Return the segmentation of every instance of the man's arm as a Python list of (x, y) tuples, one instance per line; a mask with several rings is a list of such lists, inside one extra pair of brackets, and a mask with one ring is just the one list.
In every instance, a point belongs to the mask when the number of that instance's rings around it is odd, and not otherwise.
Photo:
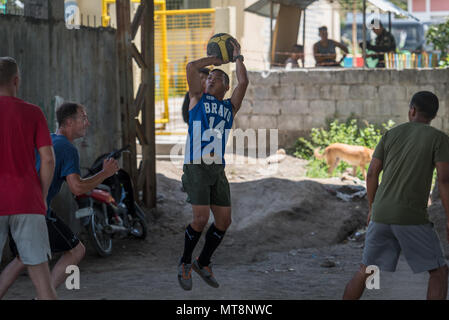
[(117, 160), (113, 159), (106, 159), (103, 163), (103, 168), (100, 172), (93, 176), (86, 179), (82, 179), (79, 174), (75, 173), (71, 174), (66, 177), (66, 181), (68, 185), (70, 190), (74, 195), (78, 196), (89, 192), (99, 185), (106, 179), (113, 175), (119, 170), (119, 166)]
[(182, 114), (184, 122), (188, 124), (189, 120), (189, 110), (190, 100), (189, 93), (187, 92), (184, 98), (183, 104), (182, 107)]
[(383, 41), (381, 41), (381, 44), (372, 45), (368, 43), (367, 44), (367, 49), (370, 50), (380, 53), (387, 53), (393, 51), (395, 51), (396, 46), (394, 37), (392, 35), (390, 36), (388, 35), (384, 37)]
[(369, 223), (371, 216), (371, 214), (372, 204), (375, 198), (375, 195), (377, 191), (379, 183), (379, 175), (383, 168), (383, 163), (380, 159), (374, 158), (373, 157), (368, 170), (366, 183), (367, 189), (367, 195), (369, 207), (369, 212), (367, 221), (367, 225)]
[(43, 198), (46, 210), (47, 208), (47, 202), (46, 200), (48, 193), (49, 188), (53, 179), (54, 172), (55, 168), (55, 158), (53, 146), (44, 146), (38, 149), (41, 162), (40, 167), (39, 176), (41, 184)]
[[(246, 68), (241, 58), (239, 58), (235, 61), (236, 65), (236, 74), (238, 82), (237, 87), (235, 88), (231, 98), (231, 102), (233, 107), (233, 113), (234, 117), (239, 110), (241, 106), (244, 97), (248, 86), (249, 85), (249, 81)], [(236, 41), (232, 41), (234, 48), (233, 56), (236, 57), (240, 55), (240, 45)]]
[(332, 40), (337, 47), (339, 48), (347, 54), (349, 53), (348, 47), (343, 44), (339, 42), (335, 41)]
[(187, 80), (189, 87), (189, 93), (190, 99), (189, 110), (193, 108), (198, 102), (200, 100), (203, 93), (203, 89), (201, 83), (200, 72), (198, 71), (202, 68), (212, 65), (218, 66), (222, 64), (222, 60), (216, 57), (206, 57), (188, 63), (186, 68), (187, 76)]
[(449, 162), (436, 162), (437, 176), (438, 183), (438, 187), (443, 206), (444, 207), (447, 220), (446, 227), (447, 241), (449, 242)]
[(318, 47), (316, 42), (313, 47), (313, 51), (315, 60), (318, 65), (323, 59), (322, 57), (318, 52)]

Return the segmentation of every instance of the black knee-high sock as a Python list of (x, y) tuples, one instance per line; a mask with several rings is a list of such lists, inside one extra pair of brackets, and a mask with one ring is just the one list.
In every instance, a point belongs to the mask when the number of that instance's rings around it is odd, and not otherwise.
[(208, 230), (206, 234), (206, 239), (204, 247), (200, 255), (198, 260), (201, 266), (208, 266), (210, 263), (210, 259), (212, 255), (221, 242), (225, 234), (225, 231), (222, 231), (216, 228), (215, 224), (212, 224)]
[(185, 231), (185, 241), (184, 252), (182, 257), (181, 262), (188, 264), (190, 264), (191, 263), (192, 255), (194, 249), (200, 238), (202, 232), (198, 232), (193, 229), (189, 224)]

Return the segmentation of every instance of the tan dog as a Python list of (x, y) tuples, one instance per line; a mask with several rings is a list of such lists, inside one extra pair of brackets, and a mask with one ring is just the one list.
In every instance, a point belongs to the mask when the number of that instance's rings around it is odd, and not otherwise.
[(356, 169), (358, 165), (360, 168), (366, 181), (366, 172), (365, 168), (366, 164), (370, 163), (374, 150), (368, 148), (363, 146), (358, 146), (350, 145), (339, 143), (334, 143), (325, 148), (325, 152), (321, 155), (318, 148), (314, 150), (314, 156), (318, 159), (325, 159), (327, 164), (329, 167), (328, 172), (331, 176), (334, 169), (335, 169), (341, 159), (353, 167), (353, 176), (356, 176)]

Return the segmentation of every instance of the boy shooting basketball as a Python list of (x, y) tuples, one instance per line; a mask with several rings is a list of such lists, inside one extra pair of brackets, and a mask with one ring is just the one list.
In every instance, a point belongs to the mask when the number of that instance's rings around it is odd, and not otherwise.
[[(238, 83), (230, 99), (224, 100), (224, 96), (229, 89), (229, 77), (224, 71), (217, 69), (211, 71), (206, 81), (206, 93), (202, 89), (199, 69), (212, 65), (218, 66), (224, 63), (222, 59), (214, 56), (210, 56), (191, 62), (187, 65), (187, 79), (189, 86), (190, 101), (189, 110), (189, 125), (182, 179), (183, 186), (188, 195), (188, 202), (192, 203), (193, 215), (193, 221), (185, 230), (184, 252), (178, 267), (178, 280), (183, 290), (192, 290), (191, 268), (198, 273), (208, 285), (217, 288), (219, 285), (212, 272), (210, 258), (221, 242), (231, 222), (231, 204), (229, 184), (224, 171), (224, 153), (229, 131), (232, 127), (234, 117), (240, 108), (249, 83), (243, 57), (240, 53), (240, 45), (232, 39), (233, 51), (233, 60), (236, 64), (236, 72)], [(205, 245), (199, 257), (192, 262), (192, 253), (209, 219), (211, 209), (214, 216), (214, 222), (207, 231)]]

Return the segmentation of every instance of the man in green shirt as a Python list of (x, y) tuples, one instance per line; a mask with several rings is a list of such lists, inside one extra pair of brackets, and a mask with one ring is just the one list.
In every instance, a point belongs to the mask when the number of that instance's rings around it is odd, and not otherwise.
[[(363, 293), (367, 277), (366, 268), (370, 266), (376, 266), (382, 271), (394, 272), (401, 252), (403, 253), (409, 265), (414, 273), (428, 271), (430, 275), (427, 295), (427, 299), (446, 299), (448, 287), (448, 268), (442, 252), (441, 245), (432, 223), (428, 220), (427, 206), (434, 168), (436, 167), (441, 198), (449, 222), (449, 136), (429, 125), (438, 112), (438, 99), (432, 92), (422, 91), (415, 94), (411, 100), (409, 112), (409, 122), (400, 125), (385, 133), (376, 148), (367, 174), (367, 191), (369, 206), (368, 225), (361, 267), (346, 287), (343, 299), (359, 299)], [(383, 171), (382, 181), (379, 186), (379, 174)], [(448, 237), (449, 242), (449, 223), (446, 224)]]

